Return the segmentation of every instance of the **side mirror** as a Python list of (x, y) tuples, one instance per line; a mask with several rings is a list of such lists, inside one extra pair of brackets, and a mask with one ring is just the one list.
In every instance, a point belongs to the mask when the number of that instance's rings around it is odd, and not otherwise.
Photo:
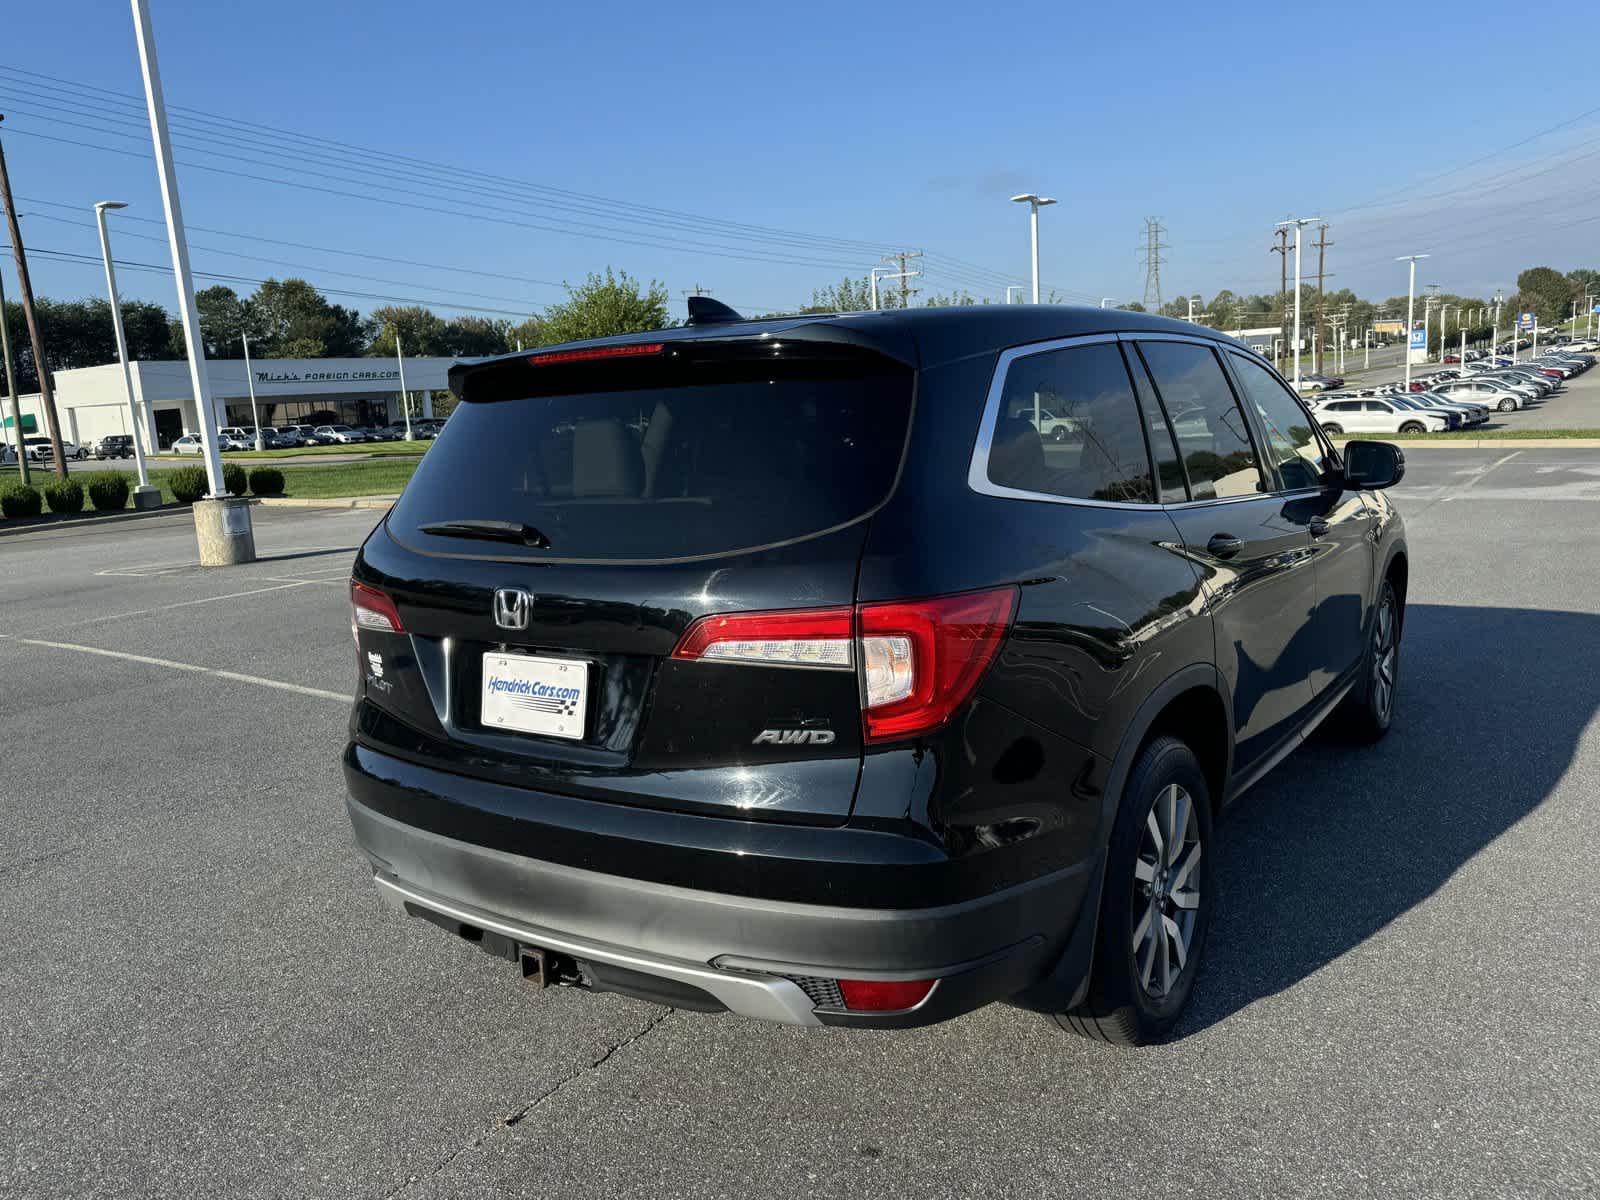
[(1359, 440), (1347, 442), (1343, 450), (1345, 486), (1350, 488), (1376, 490), (1392, 487), (1402, 481), (1405, 471), (1405, 458), (1399, 447), (1391, 443)]

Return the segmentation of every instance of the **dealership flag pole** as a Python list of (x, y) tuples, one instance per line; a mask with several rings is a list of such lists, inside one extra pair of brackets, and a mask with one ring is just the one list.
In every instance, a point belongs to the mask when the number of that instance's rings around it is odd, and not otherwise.
[(228, 498), (219, 451), (217, 428), (178, 193), (166, 111), (147, 0), (130, 0), (175, 278), (180, 322), (185, 338), (191, 386), (195, 401), (209, 487), (208, 497), (194, 505), (201, 565), (222, 565), (254, 561), (255, 551), (248, 503)]
[(247, 384), (250, 400), (254, 433), (255, 449), (260, 452), (265, 449), (263, 437), (259, 420), (256, 397), (253, 385), (253, 372), (249, 353), (247, 332), (241, 331), (241, 340), (243, 348)]
[(397, 363), (399, 370), (399, 377), (401, 393), (401, 399), (406, 431), (404, 440), (409, 442), (414, 440), (409, 413), (409, 404), (404, 375), (403, 357), (400, 332), (397, 327), (395, 332)]

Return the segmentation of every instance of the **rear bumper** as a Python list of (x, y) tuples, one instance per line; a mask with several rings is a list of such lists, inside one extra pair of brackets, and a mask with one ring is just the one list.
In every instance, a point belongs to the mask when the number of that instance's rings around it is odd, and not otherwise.
[[(596, 969), (583, 972), (602, 987), (659, 1000), (685, 988), (717, 1007), (761, 1019), (788, 1023), (899, 1027), (932, 1023), (1016, 994), (1054, 969), (1083, 902), (1094, 864), (1086, 863), (976, 898), (927, 907), (854, 907), (752, 897), (711, 890), (721, 876), (708, 871), (705, 889), (626, 877), (461, 840), (395, 818), (393, 788), (405, 787), (418, 803), (456, 788), (473, 789), (496, 786), (407, 765), (403, 784), (384, 768), (385, 756), (365, 748), (345, 755), (350, 817), (356, 840), (372, 862), (376, 884), (386, 903), (477, 940), (487, 931), (495, 940), (553, 951)], [(830, 981), (840, 979), (938, 979), (930, 996), (915, 1009), (889, 1014), (850, 1013), (805, 991), (795, 979)], [(525, 803), (539, 803), (540, 794), (504, 788)], [(826, 898), (830, 880), (818, 876), (815, 895)], [(604, 838), (597, 838), (596, 863), (604, 863)]]

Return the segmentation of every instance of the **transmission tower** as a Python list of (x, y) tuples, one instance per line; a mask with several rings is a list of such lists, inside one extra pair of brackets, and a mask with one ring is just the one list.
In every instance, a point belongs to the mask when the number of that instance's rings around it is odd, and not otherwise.
[(1163, 305), (1159, 269), (1164, 261), (1160, 253), (1169, 246), (1160, 239), (1166, 231), (1157, 217), (1147, 217), (1145, 223), (1146, 240), (1142, 250), (1145, 262), (1146, 276), (1143, 304), (1147, 311), (1158, 313)]

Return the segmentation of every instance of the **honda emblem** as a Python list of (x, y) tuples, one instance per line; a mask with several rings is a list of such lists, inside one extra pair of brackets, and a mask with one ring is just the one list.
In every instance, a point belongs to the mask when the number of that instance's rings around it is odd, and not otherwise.
[(528, 626), (532, 597), (527, 591), (517, 588), (499, 588), (494, 595), (494, 618), (497, 626), (504, 629), (518, 631), (525, 630)]

